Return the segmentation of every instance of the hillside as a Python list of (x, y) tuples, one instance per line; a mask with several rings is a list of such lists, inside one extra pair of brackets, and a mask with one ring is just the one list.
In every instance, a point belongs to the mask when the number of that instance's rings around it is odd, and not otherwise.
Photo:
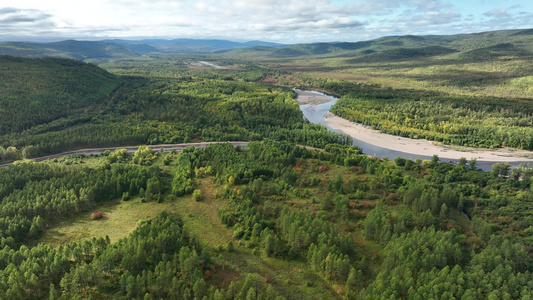
[(258, 41), (240, 42), (236, 42), (224, 40), (180, 39), (167, 40), (163, 39), (143, 40), (127, 40), (113, 39), (115, 40), (91, 41), (81, 41), (71, 40), (49, 43), (36, 43), (10, 42), (0, 43), (0, 55), (5, 55), (25, 57), (59, 57), (75, 59), (81, 61), (90, 60), (90, 61), (103, 59), (132, 58), (155, 53), (209, 53), (223, 50), (258, 46), (268, 48), (282, 46), (282, 44)]
[(48, 123), (58, 119), (71, 117), (82, 114), (90, 108), (103, 104), (109, 95), (122, 82), (119, 78), (94, 65), (82, 63), (74, 60), (58, 59), (54, 58), (36, 59), (17, 58), (8, 56), (0, 56), (0, 111), (0, 135), (18, 132), (36, 126)]
[(259, 140), (265, 139), (282, 140), (313, 146), (324, 146), (329, 143), (349, 143), (350, 139), (340, 134), (328, 132), (324, 127), (306, 122), (294, 98), (294, 93), (291, 89), (260, 84), (217, 79), (213, 79), (213, 73), (202, 71), (203, 77), (174, 79), (156, 78), (152, 79), (135, 77), (119, 78), (93, 65), (71, 60), (53, 58), (33, 59), (2, 57), (2, 78), (6, 84), (1, 87), (2, 101), (0, 143), (0, 160), (7, 161), (24, 157), (33, 157), (81, 148), (145, 144), (178, 143), (197, 141)]
[(443, 36), (396, 36), (384, 37), (373, 40), (353, 43), (332, 43), (304, 44), (273, 48), (250, 48), (230, 50), (220, 54), (220, 58), (242, 59), (269, 64), (283, 70), (292, 72), (301, 79), (310, 77), (318, 79), (369, 82), (393, 88), (406, 88), (472, 96), (494, 96), (506, 98), (531, 98), (533, 89), (532, 73), (533, 65), (533, 36), (530, 30), (506, 30), (489, 32)]
[(0, 43), (0, 54), (5, 55), (34, 58), (39, 57), (58, 57), (74, 59), (82, 61), (89, 59), (97, 59), (119, 57), (125, 57), (140, 56), (135, 50), (135, 45), (132, 45), (132, 49), (118, 44), (109, 42), (87, 41), (81, 41), (70, 40), (66, 41), (49, 43), (23, 43), (19, 42), (13, 43)]
[(476, 170), (476, 162), (463, 160), (456, 166), (433, 159), (425, 162), (400, 159), (385, 161), (359, 154), (355, 147), (330, 144), (321, 151), (307, 149), (282, 142), (250, 142), (246, 148), (236, 148), (226, 143), (215, 144), (203, 149), (188, 148), (181, 151), (164, 153), (141, 147), (133, 154), (127, 154), (125, 148), (91, 157), (79, 155), (37, 163), (22, 162), (0, 171), (0, 294), (12, 299), (69, 299), (79, 297), (86, 299), (170, 299), (174, 298), (233, 299), (378, 299), (382, 297), (401, 299), (456, 299), (489, 299), (493, 298), (526, 299), (531, 296), (532, 246), (532, 215), (531, 166), (524, 166), (511, 172), (504, 163), (487, 172)]
[[(531, 30), (509, 30), (507, 31), (497, 31), (480, 33), (440, 36), (435, 35), (425, 36), (415, 36), (411, 35), (401, 36), (390, 36), (367, 41), (335, 43), (319, 43), (290, 45), (281, 47), (261, 49), (266, 57), (276, 57), (280, 58), (285, 57), (312, 56), (320, 55), (326, 57), (336, 55), (359, 57), (364, 61), (366, 56), (377, 52), (388, 52), (391, 54), (383, 57), (382, 61), (387, 61), (387, 57), (393, 60), (400, 58), (404, 58), (404, 52), (419, 49), (440, 49), (431, 55), (440, 55), (458, 52), (464, 52), (478, 49), (489, 48), (504, 43), (510, 43), (525, 51), (521, 54), (531, 55), (531, 47), (533, 44)], [(249, 50), (253, 53), (258, 49), (250, 48), (251, 49), (230, 50), (225, 51), (226, 54), (238, 53), (242, 54)], [(398, 53), (399, 57), (395, 57), (394, 53)]]

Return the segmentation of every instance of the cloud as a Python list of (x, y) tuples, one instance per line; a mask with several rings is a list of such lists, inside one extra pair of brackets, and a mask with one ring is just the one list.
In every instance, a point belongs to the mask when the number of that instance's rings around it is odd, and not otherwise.
[(524, 28), (533, 27), (531, 15), (533, 7), (529, 0), (513, 0), (506, 9), (495, 6), (498, 1), (474, 0), (263, 0), (93, 0), (89, 1), (35, 0), (16, 0), (8, 7), (0, 8), (0, 40), (9, 37), (36, 37), (89, 39), (122, 37), (199, 38), (221, 38), (241, 41), (262, 39), (285, 42), (352, 41), (375, 38), (385, 35), (424, 34), (448, 34), (509, 28), (520, 26)]
[(9, 7), (4, 8), (0, 8), (0, 25), (18, 25), (21, 23), (26, 23), (24, 25), (28, 25), (28, 23), (38, 23), (51, 20), (51, 15), (35, 9), (21, 9)]
[(497, 9), (493, 9), (482, 14), (485, 15), (483, 16), (498, 18), (507, 18), (510, 16), (506, 8), (499, 8)]
[(408, 2), (415, 6), (417, 10), (424, 11), (435, 11), (449, 8), (452, 6), (450, 3), (437, 0), (412, 0)]
[(0, 8), (0, 15), (5, 14), (15, 13), (19, 11), (20, 11), (20, 9), (8, 7), (4, 8)]

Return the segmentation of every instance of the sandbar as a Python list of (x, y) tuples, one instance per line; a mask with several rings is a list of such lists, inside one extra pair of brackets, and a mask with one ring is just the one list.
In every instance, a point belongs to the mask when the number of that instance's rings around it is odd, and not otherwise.
[[(374, 130), (361, 124), (349, 121), (334, 114), (328, 111), (324, 116), (325, 123), (331, 128), (342, 132), (354, 138), (372, 145), (387, 149), (394, 150), (415, 155), (426, 156), (431, 156), (436, 155), (442, 160), (457, 160), (461, 158), (471, 159), (475, 159), (480, 162), (529, 162), (533, 163), (533, 151), (520, 150), (508, 148), (492, 149), (444, 145), (438, 142), (420, 139), (412, 139), (383, 133), (378, 130)], [(295, 90), (297, 94), (297, 100), (300, 105), (305, 104), (317, 105), (331, 101), (330, 97), (309, 91)]]
[(296, 99), (299, 105), (303, 105), (308, 104), (316, 105), (329, 102), (332, 99), (328, 96), (324, 95), (311, 91), (301, 90), (295, 89), (296, 94), (297, 92), (297, 97)]
[(325, 122), (329, 127), (339, 130), (348, 135), (372, 145), (407, 153), (424, 156), (431, 156), (436, 155), (441, 159), (458, 159), (462, 158), (471, 159), (475, 159), (478, 161), (501, 162), (533, 162), (533, 159), (527, 157), (533, 157), (533, 151), (518, 150), (502, 148), (503, 149), (491, 149), (459, 147), (461, 151), (452, 149), (448, 146), (444, 146), (440, 143), (427, 140), (406, 138), (382, 133), (378, 130), (371, 129), (364, 125), (352, 122), (335, 115), (328, 111), (325, 115)]

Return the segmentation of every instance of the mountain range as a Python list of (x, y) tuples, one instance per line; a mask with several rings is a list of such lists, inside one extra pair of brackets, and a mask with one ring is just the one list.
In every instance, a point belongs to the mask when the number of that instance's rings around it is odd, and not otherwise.
[(253, 57), (262, 56), (277, 58), (287, 58), (303, 56), (328, 56), (353, 58), (353, 62), (397, 61), (451, 54), (462, 56), (482, 59), (512, 55), (528, 56), (532, 54), (533, 44), (533, 29), (519, 29), (455, 35), (401, 36), (389, 36), (367, 41), (351, 42), (320, 43), (288, 45), (261, 41), (237, 42), (213, 39), (177, 39), (169, 40), (161, 39), (127, 40), (119, 39), (96, 41), (83, 41), (71, 40), (49, 43), (10, 42), (0, 43), (0, 54), (25, 57), (41, 57), (46, 56), (71, 58), (78, 60), (135, 57), (156, 53), (214, 53), (232, 56), (232, 55)]
[(114, 40), (90, 41), (67, 40), (58, 42), (46, 43), (16, 42), (8, 42), (0, 43), (0, 54), (6, 55), (28, 57), (42, 57), (46, 56), (71, 58), (77, 60), (94, 59), (102, 59), (116, 57), (128, 57), (145, 55), (149, 53), (175, 53), (200, 52), (209, 53), (217, 51), (256, 46), (267, 47), (274, 47), (285, 46), (281, 44), (259, 41), (252, 41), (240, 43), (226, 40), (204, 39), (179, 39), (167, 40), (161, 39), (135, 40), (130, 40), (112, 39)]

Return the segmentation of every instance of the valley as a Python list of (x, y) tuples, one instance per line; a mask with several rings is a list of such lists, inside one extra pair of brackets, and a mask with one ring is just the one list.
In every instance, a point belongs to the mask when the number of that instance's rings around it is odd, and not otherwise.
[(394, 36), (353, 43), (325, 43), (286, 45), (259, 42), (241, 43), (217, 40), (120, 40), (0, 44), (0, 88), (0, 298), (11, 299), (404, 299), (528, 299), (532, 298), (533, 247), (533, 127), (531, 65), (532, 31), (520, 29), (448, 36)]

